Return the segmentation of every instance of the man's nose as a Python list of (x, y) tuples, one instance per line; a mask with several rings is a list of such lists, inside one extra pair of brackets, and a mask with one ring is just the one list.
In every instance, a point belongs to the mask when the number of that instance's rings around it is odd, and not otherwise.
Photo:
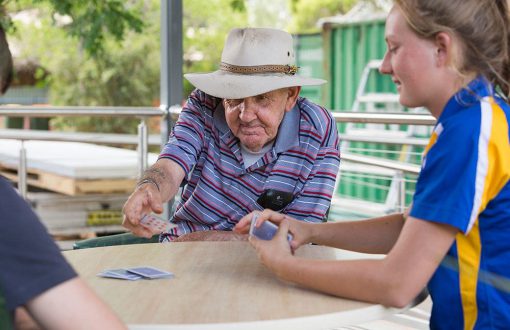
[(244, 122), (250, 122), (255, 119), (256, 119), (257, 113), (257, 108), (254, 102), (249, 98), (247, 98), (242, 102), (239, 115), (240, 120)]

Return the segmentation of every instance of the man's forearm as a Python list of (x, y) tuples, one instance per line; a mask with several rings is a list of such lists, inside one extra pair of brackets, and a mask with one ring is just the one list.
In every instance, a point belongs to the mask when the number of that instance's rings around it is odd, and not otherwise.
[(138, 182), (138, 185), (151, 184), (155, 186), (160, 193), (163, 202), (167, 201), (174, 197), (178, 190), (184, 178), (185, 174), (184, 170), (175, 162), (169, 159), (164, 158), (159, 160), (153, 165), (145, 171), (142, 177)]

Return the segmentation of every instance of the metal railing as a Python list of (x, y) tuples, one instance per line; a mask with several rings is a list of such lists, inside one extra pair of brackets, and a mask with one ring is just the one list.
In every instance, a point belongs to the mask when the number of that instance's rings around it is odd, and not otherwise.
[[(74, 106), (53, 107), (41, 106), (0, 106), (0, 113), (5, 116), (36, 117), (51, 117), (60, 116), (75, 117), (84, 116), (107, 117), (136, 117), (140, 118), (136, 143), (137, 147), (137, 155), (138, 169), (140, 176), (147, 167), (148, 161), (148, 132), (146, 122), (147, 117), (160, 117), (168, 114), (158, 108), (150, 107), (96, 107)], [(23, 141), (32, 140), (63, 141), (78, 141), (76, 133), (61, 133), (47, 132), (48, 134), (36, 131), (12, 132), (12, 130), (2, 130), (0, 138), (7, 139), (14, 139), (22, 141), (19, 153), (18, 188), (20, 195), (25, 199), (27, 195), (27, 167), (26, 150)], [(112, 135), (106, 135), (102, 139), (105, 144), (109, 137), (112, 138)], [(80, 138), (87, 138), (82, 132)], [(114, 140), (110, 138), (110, 143)]]
[[(21, 140), (21, 144), (18, 174), (18, 188), (22, 196), (26, 198), (27, 188), (27, 157), (23, 142), (29, 140), (86, 142), (102, 144), (130, 144), (137, 145), (138, 172), (140, 176), (147, 167), (148, 153), (148, 145), (161, 145), (165, 142), (160, 139), (158, 144), (156, 135), (149, 137), (145, 120), (150, 117), (163, 117), (170, 116), (173, 120), (177, 119), (182, 108), (178, 106), (169, 107), (168, 111), (153, 107), (96, 107), (74, 106), (55, 107), (39, 106), (0, 106), (0, 113), (5, 116), (34, 117), (49, 117), (62, 116), (75, 117), (84, 116), (107, 117), (136, 117), (140, 118), (137, 135), (97, 133), (77, 133), (32, 131), (8, 129), (0, 130), (0, 138)], [(341, 111), (333, 111), (333, 116), (337, 123), (369, 123), (415, 125), (433, 125), (436, 121), (432, 116), (421, 114), (383, 113), (365, 113)], [(356, 163), (374, 165), (385, 168), (413, 174), (419, 174), (419, 166), (401, 162), (343, 152), (342, 158)], [(419, 145), (423, 145), (425, 141), (414, 139), (381, 139), (375, 138), (371, 140), (367, 138), (362, 140), (368, 142)]]
[[(148, 117), (166, 115), (165, 111), (156, 107), (107, 107), (95, 106), (91, 107), (83, 106), (64, 106), (60, 107), (50, 106), (12, 106), (2, 105), (0, 108), (0, 114), (7, 116), (46, 117), (63, 116), (71, 116), (75, 117), (87, 115), (88, 116), (112, 116), (135, 117)], [(336, 122), (367, 123), (398, 124), (421, 125), (433, 125), (436, 121), (434, 117), (425, 114), (397, 113), (381, 113), (353, 112), (341, 110), (331, 110)], [(176, 120), (182, 108), (178, 106), (171, 106), (167, 113)]]

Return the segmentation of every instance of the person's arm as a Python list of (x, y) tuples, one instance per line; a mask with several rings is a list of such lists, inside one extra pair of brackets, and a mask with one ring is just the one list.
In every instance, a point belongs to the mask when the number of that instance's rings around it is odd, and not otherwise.
[(326, 293), (347, 298), (377, 303), (402, 308), (412, 301), (425, 286), (452, 244), (458, 230), (452, 226), (425, 221), (409, 217), (405, 224), (395, 245), (384, 259), (372, 260), (316, 260), (296, 258), (291, 253), (290, 248), (286, 240), (289, 225), (289, 221), (283, 221), (281, 225), (276, 239), (265, 241), (249, 238), (257, 251), (262, 262), (280, 278)]
[(162, 203), (167, 201), (174, 197), (186, 175), (190, 173), (198, 160), (200, 153), (207, 138), (207, 118), (213, 115), (210, 106), (215, 107), (220, 99), (212, 98), (198, 90), (194, 90), (191, 94), (181, 112), (179, 118), (170, 135), (167, 143), (161, 152), (158, 161), (146, 171), (140, 181), (138, 186), (126, 203), (123, 210), (124, 216), (123, 225), (136, 235), (148, 238), (152, 236), (151, 232), (138, 224), (142, 215), (151, 212), (160, 213), (164, 210)]
[(364, 253), (381, 254), (385, 254), (389, 252), (394, 245), (398, 238), (404, 223), (404, 214), (400, 213), (394, 214), (372, 219), (342, 222), (313, 224), (296, 220), (286, 215), (270, 210), (264, 210), (263, 212), (253, 212), (242, 218), (234, 227), (234, 231), (240, 234), (247, 234), (254, 214), (258, 213), (257, 222), (257, 226), (264, 221), (269, 221), (279, 224), (285, 219), (289, 224), (289, 231), (295, 237), (291, 243), (293, 250), (304, 244), (312, 243)]
[(123, 208), (124, 217), (123, 226), (130, 230), (136, 235), (149, 238), (154, 234), (145, 227), (139, 225), (139, 221), (144, 214), (149, 214), (152, 212), (159, 213), (163, 213), (163, 203), (169, 200), (175, 196), (185, 176), (185, 172), (179, 164), (167, 158), (161, 158), (152, 166), (147, 170), (139, 181), (140, 183), (128, 199)]
[(75, 329), (128, 329), (104, 302), (98, 298), (82, 279), (75, 278), (64, 282), (46, 291), (27, 302), (26, 307), (29, 313), (42, 328), (58, 330)]
[(372, 219), (320, 224), (313, 226), (311, 231), (309, 240), (312, 243), (364, 253), (379, 254), (386, 254), (391, 250), (398, 238), (404, 224), (404, 218), (402, 213), (398, 213)]

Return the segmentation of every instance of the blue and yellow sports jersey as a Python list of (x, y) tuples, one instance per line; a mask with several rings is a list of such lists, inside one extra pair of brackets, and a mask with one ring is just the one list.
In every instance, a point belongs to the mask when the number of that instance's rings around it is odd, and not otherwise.
[(451, 225), (459, 229), (455, 241), (428, 284), (433, 303), (430, 325), (432, 329), (510, 329), (510, 137), (509, 132), (510, 108), (500, 97), (493, 96), (491, 84), (479, 77), (449, 100), (437, 123), (426, 151), (416, 189), (411, 214), (415, 218)]

